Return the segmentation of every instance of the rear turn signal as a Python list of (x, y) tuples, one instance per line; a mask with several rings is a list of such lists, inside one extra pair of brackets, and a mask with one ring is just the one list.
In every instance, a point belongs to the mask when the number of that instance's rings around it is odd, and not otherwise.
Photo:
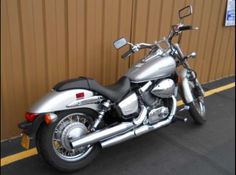
[(53, 113), (48, 113), (47, 115), (46, 113), (44, 119), (46, 124), (48, 124), (48, 125), (57, 120), (57, 115)]
[(38, 115), (38, 114), (27, 112), (25, 115), (25, 119), (29, 122), (33, 122)]

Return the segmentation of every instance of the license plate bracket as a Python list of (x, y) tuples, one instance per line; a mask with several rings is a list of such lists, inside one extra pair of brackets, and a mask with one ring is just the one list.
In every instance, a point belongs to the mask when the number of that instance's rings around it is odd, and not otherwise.
[(25, 148), (25, 149), (29, 149), (30, 141), (30, 137), (24, 133), (23, 133), (21, 141), (21, 146)]

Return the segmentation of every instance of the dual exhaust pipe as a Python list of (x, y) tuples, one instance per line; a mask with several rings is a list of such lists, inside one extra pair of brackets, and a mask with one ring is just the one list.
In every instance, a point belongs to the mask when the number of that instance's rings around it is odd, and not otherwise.
[(71, 147), (73, 148), (77, 148), (82, 146), (89, 145), (99, 142), (103, 148), (105, 148), (125, 141), (141, 135), (160, 128), (165, 126), (171, 123), (174, 116), (176, 112), (176, 100), (174, 96), (172, 96), (172, 102), (173, 100), (171, 112), (168, 118), (167, 119), (157, 123), (153, 125), (142, 125), (141, 126), (142, 122), (137, 122), (137, 120), (142, 120), (146, 119), (147, 115), (147, 111), (145, 107), (143, 105), (140, 115), (132, 122), (123, 122), (120, 124), (109, 128), (94, 132), (71, 142)]

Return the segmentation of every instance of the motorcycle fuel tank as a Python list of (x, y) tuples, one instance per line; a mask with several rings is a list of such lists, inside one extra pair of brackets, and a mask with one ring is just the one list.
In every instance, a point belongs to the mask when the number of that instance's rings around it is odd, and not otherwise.
[(167, 76), (173, 73), (176, 69), (176, 63), (173, 57), (169, 56), (170, 55), (162, 56), (161, 56), (157, 54), (154, 54), (149, 56), (151, 58), (146, 58), (142, 60), (137, 63), (132, 67), (129, 70), (126, 74), (127, 77), (134, 83), (138, 83), (156, 79), (162, 78)]

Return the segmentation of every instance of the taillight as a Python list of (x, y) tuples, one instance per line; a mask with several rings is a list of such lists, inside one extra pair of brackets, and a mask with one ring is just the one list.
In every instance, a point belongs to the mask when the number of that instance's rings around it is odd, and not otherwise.
[(31, 113), (27, 112), (25, 115), (25, 119), (29, 122), (33, 122), (38, 115), (39, 114)]
[(84, 98), (85, 95), (84, 92), (80, 92), (82, 93), (77, 93), (76, 96), (77, 99)]

